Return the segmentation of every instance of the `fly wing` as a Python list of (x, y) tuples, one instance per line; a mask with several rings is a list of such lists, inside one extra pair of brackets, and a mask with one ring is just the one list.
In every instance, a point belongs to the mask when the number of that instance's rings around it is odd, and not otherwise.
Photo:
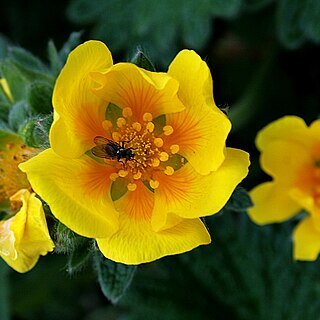
[(101, 136), (96, 136), (94, 139), (94, 143), (97, 145), (103, 145), (107, 144), (111, 142), (113, 142), (113, 141), (108, 139)]
[(97, 157), (102, 158), (110, 158), (110, 157), (106, 151), (105, 149), (106, 145), (104, 144), (100, 144), (96, 146), (91, 149), (92, 154)]

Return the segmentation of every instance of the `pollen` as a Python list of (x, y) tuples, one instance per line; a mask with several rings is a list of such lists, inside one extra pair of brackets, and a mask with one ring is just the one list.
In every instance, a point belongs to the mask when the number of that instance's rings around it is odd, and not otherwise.
[(140, 132), (142, 128), (141, 124), (138, 122), (134, 122), (132, 125), (132, 127), (135, 131)]
[(119, 176), (122, 177), (126, 177), (128, 175), (129, 171), (122, 169), (120, 169), (118, 173)]
[(156, 126), (152, 123), (154, 122), (148, 122), (146, 128), (149, 132), (153, 132), (155, 127)]
[(113, 133), (112, 131), (112, 137), (114, 141), (119, 142), (121, 139), (121, 135), (118, 131), (114, 131)]
[(163, 140), (164, 139), (159, 138), (155, 138), (154, 141), (155, 146), (158, 147), (162, 147), (164, 143)]
[(151, 158), (151, 163), (152, 167), (158, 167), (160, 164), (160, 160), (157, 158), (153, 158), (152, 160)]
[(165, 170), (164, 171), (165, 174), (170, 176), (173, 175), (174, 171), (173, 167), (169, 166), (166, 166)]
[(122, 117), (119, 117), (116, 122), (118, 127), (121, 128), (126, 125), (126, 119)]
[(122, 112), (123, 117), (128, 118), (132, 117), (132, 109), (129, 107), (127, 107), (123, 109)]
[(168, 136), (172, 134), (173, 132), (174, 131), (172, 126), (168, 125), (164, 126), (163, 129), (164, 135)]
[(160, 161), (164, 162), (168, 160), (169, 158), (169, 157), (168, 153), (165, 152), (161, 152), (160, 155)]
[(133, 175), (133, 179), (138, 180), (141, 178), (142, 174), (139, 170), (138, 172)]
[(179, 149), (179, 145), (175, 144), (174, 144), (170, 146), (170, 150), (172, 154), (174, 154), (178, 153), (180, 148)]
[(147, 112), (143, 114), (143, 119), (145, 122), (149, 122), (153, 120), (153, 117), (151, 113)]
[(159, 183), (160, 184), (158, 180), (154, 180), (150, 179), (149, 184), (152, 189), (155, 189), (159, 187)]
[(103, 129), (107, 131), (111, 129), (109, 128), (113, 128), (111, 127), (113, 126), (111, 121), (109, 120), (104, 120), (102, 123), (102, 125)]
[(118, 173), (114, 173), (116, 172), (112, 173), (111, 173), (109, 177), (110, 177), (110, 180), (114, 181), (119, 177)]
[(127, 188), (129, 191), (135, 191), (137, 189), (137, 185), (134, 183), (128, 183)]

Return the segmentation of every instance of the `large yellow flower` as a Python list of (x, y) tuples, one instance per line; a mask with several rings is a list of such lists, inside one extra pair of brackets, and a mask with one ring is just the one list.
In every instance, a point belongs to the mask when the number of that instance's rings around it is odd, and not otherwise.
[(182, 50), (171, 64), (167, 73), (149, 72), (130, 63), (113, 64), (111, 55), (107, 47), (99, 41), (89, 41), (77, 47), (70, 55), (56, 83), (53, 96), (54, 120), (50, 134), (51, 148), (19, 166), (27, 174), (33, 188), (50, 206), (53, 213), (62, 223), (81, 235), (96, 239), (100, 249), (107, 258), (127, 264), (137, 264), (154, 260), (166, 255), (181, 253), (210, 242), (210, 236), (200, 217), (214, 214), (223, 207), (238, 183), (246, 176), (249, 163), (248, 154), (240, 150), (225, 147), (225, 141), (231, 127), (229, 120), (214, 104), (212, 92), (212, 80), (208, 67), (194, 51)]
[(297, 225), (294, 232), (294, 257), (298, 260), (315, 260), (320, 250), (320, 120), (316, 120), (308, 127), (302, 119), (294, 116), (287, 116), (270, 124), (259, 132), (256, 141), (257, 146), (261, 153), (261, 167), (272, 177), (273, 181), (260, 184), (251, 191), (251, 195), (254, 205), (248, 212), (253, 221), (259, 224), (264, 224), (284, 221), (292, 217), (303, 209), (309, 212), (309, 216)]

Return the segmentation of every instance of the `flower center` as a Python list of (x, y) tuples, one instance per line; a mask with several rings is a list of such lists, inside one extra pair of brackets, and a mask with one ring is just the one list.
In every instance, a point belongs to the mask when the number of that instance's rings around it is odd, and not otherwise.
[(178, 155), (179, 150), (179, 146), (175, 144), (171, 145), (166, 144), (166, 137), (172, 134), (175, 130), (169, 125), (160, 125), (158, 120), (153, 118), (152, 114), (147, 112), (143, 116), (143, 121), (137, 122), (132, 120), (132, 110), (128, 107), (122, 110), (122, 114), (113, 121), (107, 120), (103, 121), (103, 126), (108, 136), (113, 137), (105, 147), (106, 153), (105, 162), (117, 168), (117, 172), (111, 173), (110, 179), (115, 181), (119, 178), (125, 178), (127, 182), (127, 190), (134, 191), (137, 187), (137, 181), (147, 182), (149, 187), (152, 189), (158, 188), (159, 182), (156, 177), (157, 173), (161, 172), (167, 175), (171, 175), (180, 167), (184, 164), (184, 158)]
[(28, 147), (26, 145), (17, 143), (8, 143), (4, 150), (0, 151), (0, 201), (7, 200), (20, 189), (32, 189), (27, 179), (26, 174), (19, 170), (18, 165), (23, 162), (29, 159), (31, 155), (37, 151), (37, 149)]

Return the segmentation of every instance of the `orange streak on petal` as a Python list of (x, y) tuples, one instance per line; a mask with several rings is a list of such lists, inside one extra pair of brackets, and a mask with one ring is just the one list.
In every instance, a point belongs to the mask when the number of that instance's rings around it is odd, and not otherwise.
[(134, 191), (128, 192), (121, 198), (115, 202), (115, 206), (118, 211), (129, 216), (131, 218), (138, 220), (146, 220), (150, 221), (153, 208), (154, 204), (154, 194), (140, 181), (135, 182), (137, 187)]

